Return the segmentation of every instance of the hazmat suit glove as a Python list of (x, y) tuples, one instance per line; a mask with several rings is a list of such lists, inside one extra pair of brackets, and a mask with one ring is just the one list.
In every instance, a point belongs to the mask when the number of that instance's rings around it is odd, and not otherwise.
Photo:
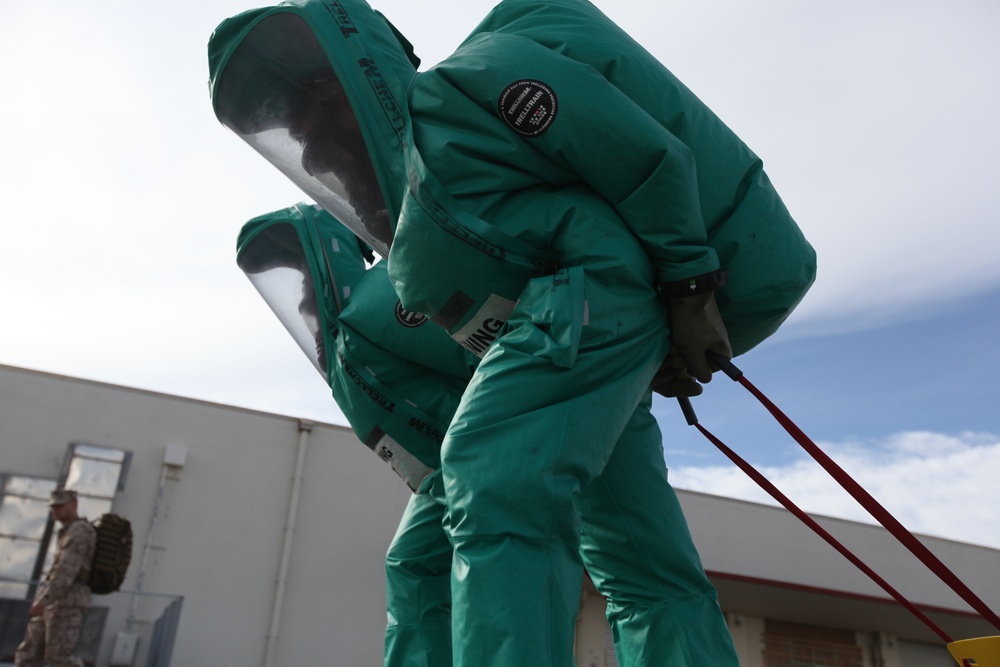
[(668, 398), (682, 397), (692, 397), (700, 395), (704, 388), (687, 372), (686, 362), (675, 346), (671, 348), (667, 358), (658, 370), (652, 381), (652, 390)]
[(718, 369), (708, 361), (706, 353), (711, 351), (732, 359), (732, 352), (725, 327), (714, 296), (714, 291), (707, 291), (695, 295), (667, 300), (673, 343), (664, 362), (654, 378), (653, 390), (666, 396), (695, 396), (701, 394), (702, 388), (698, 383), (706, 383), (711, 380), (713, 371)]

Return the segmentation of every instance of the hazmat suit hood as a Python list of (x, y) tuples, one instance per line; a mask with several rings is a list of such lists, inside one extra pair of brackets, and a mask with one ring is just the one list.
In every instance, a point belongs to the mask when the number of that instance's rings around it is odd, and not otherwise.
[(309, 359), (320, 371), (339, 406), (359, 439), (392, 467), (413, 491), (419, 490), (427, 477), (440, 466), (440, 449), (447, 426), (477, 360), (421, 315), (403, 309), (388, 277), (385, 261), (366, 266), (374, 258), (369, 248), (328, 212), (312, 204), (303, 203), (253, 218), (242, 227), (237, 244), (237, 263)]
[(310, 204), (301, 203), (292, 207), (257, 217), (247, 222), (239, 235), (237, 246), (237, 263), (299, 346), (328, 383), (332, 368), (339, 318), (350, 298), (352, 289), (366, 273), (364, 249), (352, 232), (338, 222), (326, 211)]
[(383, 257), (388, 255), (402, 201), (404, 178), (403, 151), (407, 142), (409, 119), (405, 96), (419, 64), (408, 42), (378, 13), (361, 0), (302, 0), (245, 12), (220, 23), (209, 41), (210, 92), (216, 117), (286, 175), (321, 206), (346, 225)]

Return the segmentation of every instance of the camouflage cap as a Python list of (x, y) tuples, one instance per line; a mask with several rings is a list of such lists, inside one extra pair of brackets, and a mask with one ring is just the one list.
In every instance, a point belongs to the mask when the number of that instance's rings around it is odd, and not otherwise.
[(56, 489), (50, 493), (49, 507), (58, 506), (77, 500), (77, 494), (75, 491), (67, 489)]

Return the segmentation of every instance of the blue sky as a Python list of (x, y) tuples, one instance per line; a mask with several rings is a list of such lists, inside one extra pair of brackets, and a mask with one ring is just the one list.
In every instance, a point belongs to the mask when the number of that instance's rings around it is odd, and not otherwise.
[[(754, 149), (820, 257), (817, 283), (782, 331), (737, 362), (752, 381), (914, 530), (1000, 547), (1000, 515), (987, 496), (1000, 472), (1000, 420), (997, 416), (1000, 324), (1000, 188), (1000, 40), (1000, 5), (992, 0), (839, 0), (702, 0), (597, 0), (597, 4), (677, 74)], [(301, 193), (215, 120), (208, 100), (205, 44), (220, 20), (256, 5), (245, 0), (212, 0), (156, 6), (124, 0), (89, 3), (56, 0), (7, 6), (0, 27), (0, 78), (7, 93), (0, 109), (0, 239), (0, 363), (343, 424), (325, 384), (235, 266), (235, 237), (245, 220), (304, 199)], [(720, 375), (694, 403), (701, 421), (811, 511), (863, 519), (816, 471), (747, 392)], [(760, 494), (693, 429), (685, 426), (672, 401), (656, 400), (671, 477), (679, 487), (759, 500)], [(410, 39), (428, 67), (448, 55), (493, 4), (492, 0), (374, 1)]]
[[(937, 304), (911, 319), (857, 332), (788, 338), (779, 334), (735, 362), (749, 381), (773, 401), (815, 441), (836, 442), (862, 438), (881, 438), (903, 431), (929, 431), (955, 435), (967, 432), (1000, 433), (1000, 288), (957, 299), (952, 303)], [(738, 451), (752, 453), (757, 463), (776, 466), (798, 457), (800, 449), (743, 386), (718, 373), (702, 395), (692, 400), (701, 424)], [(656, 412), (663, 429), (668, 461), (671, 467), (699, 465), (717, 450), (693, 428), (678, 432), (677, 423), (684, 423), (673, 401), (656, 400)]]
[[(920, 317), (860, 331), (786, 339), (780, 334), (735, 362), (749, 380), (910, 530), (1000, 548), (1000, 522), (992, 493), (1000, 468), (1000, 353), (996, 346), (1000, 327), (1000, 289), (995, 289), (931, 307)], [(692, 400), (700, 423), (768, 477), (780, 489), (805, 510), (874, 524), (870, 516), (845, 494), (743, 386), (717, 374), (702, 396)], [(773, 504), (770, 498), (738, 470), (696, 429), (686, 426), (675, 402), (662, 399), (653, 404), (664, 433), (665, 455), (675, 486)]]

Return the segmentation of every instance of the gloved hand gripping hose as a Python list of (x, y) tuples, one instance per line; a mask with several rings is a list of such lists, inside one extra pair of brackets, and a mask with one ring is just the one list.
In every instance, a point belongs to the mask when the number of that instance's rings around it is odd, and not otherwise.
[(671, 329), (672, 344), (652, 383), (653, 390), (666, 397), (697, 396), (703, 392), (702, 384), (711, 381), (713, 371), (719, 368), (710, 361), (716, 356), (727, 359), (732, 356), (731, 345), (713, 291), (705, 291), (696, 294), (673, 298), (664, 298), (661, 292), (661, 299), (668, 307)]
[[(708, 351), (707, 358), (733, 380), (741, 384), (756, 397), (781, 425), (828, 473), (902, 544), (988, 622), (1000, 630), (1000, 618), (943, 563), (918, 540), (875, 499), (811, 440), (796, 425), (744, 376), (742, 372), (725, 356)], [(689, 398), (682, 396), (677, 398), (688, 424), (693, 425), (741, 469), (782, 505), (834, 547), (946, 642), (957, 661), (963, 665), (975, 664), (974, 655), (986, 656), (985, 662), (992, 662), (1000, 667), (1000, 659), (996, 658), (1000, 637), (992, 637), (955, 642), (935, 624), (785, 496), (759, 472), (699, 424)], [(985, 667), (984, 658), (979, 657), (979, 667)]]

